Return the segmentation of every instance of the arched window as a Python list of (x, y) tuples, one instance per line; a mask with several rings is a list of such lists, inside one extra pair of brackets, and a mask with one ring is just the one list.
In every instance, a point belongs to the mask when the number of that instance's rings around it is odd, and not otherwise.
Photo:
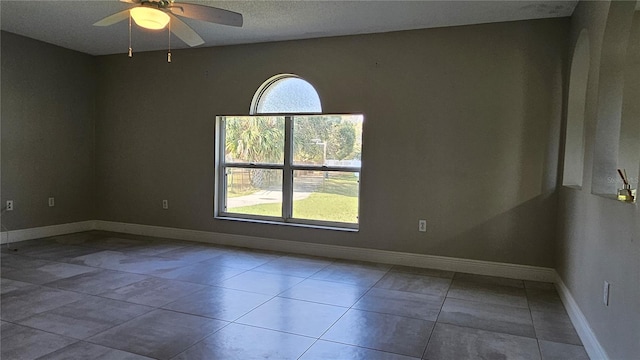
[(359, 229), (359, 203), (363, 118), (362, 114), (323, 114), (319, 94), (308, 81), (291, 74), (280, 74), (265, 81), (257, 90), (253, 97), (249, 116), (218, 116), (216, 121), (217, 149), (216, 164), (215, 217), (225, 219), (241, 219), (246, 221), (271, 222), (319, 227)]
[(284, 74), (274, 76), (262, 84), (254, 96), (251, 107), (251, 114), (286, 113), (321, 113), (322, 109), (319, 96), (314, 87), (307, 81), (293, 74)]

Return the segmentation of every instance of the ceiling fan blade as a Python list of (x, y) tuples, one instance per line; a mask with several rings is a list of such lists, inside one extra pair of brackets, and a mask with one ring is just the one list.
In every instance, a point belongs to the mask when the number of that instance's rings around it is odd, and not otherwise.
[(127, 9), (109, 16), (93, 24), (95, 26), (108, 26), (119, 22), (129, 18), (129, 10)]
[(213, 7), (202, 5), (186, 3), (175, 3), (168, 8), (173, 14), (185, 17), (204, 21), (214, 23), (231, 26), (242, 27), (243, 23), (243, 18), (242, 14), (231, 11)]
[(140, 3), (140, 0), (119, 0), (120, 2), (132, 4), (136, 4)]
[(175, 16), (169, 14), (171, 19), (170, 24), (170, 28), (171, 32), (175, 34), (179, 38), (187, 44), (192, 47), (204, 44), (204, 40), (192, 29), (186, 24)]

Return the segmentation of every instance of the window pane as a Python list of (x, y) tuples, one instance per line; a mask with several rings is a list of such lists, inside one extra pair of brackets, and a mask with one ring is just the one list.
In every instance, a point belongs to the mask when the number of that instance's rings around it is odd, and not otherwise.
[(258, 113), (300, 113), (321, 112), (321, 105), (319, 97), (316, 91), (311, 84), (304, 80), (296, 77), (285, 77), (272, 83), (265, 89), (260, 98), (256, 109)]
[(320, 115), (318, 116), (298, 116), (294, 117), (293, 144), (293, 165), (310, 165), (342, 167), (360, 167), (363, 115)]
[(264, 116), (243, 116), (239, 117), (225, 117), (225, 162), (265, 164), (282, 164), (284, 160), (284, 134), (285, 122), (284, 117)]
[(301, 219), (348, 223), (358, 223), (359, 173), (343, 172), (305, 171), (294, 171), (293, 188), (293, 218)]
[(282, 217), (282, 170), (239, 168), (227, 168), (226, 173), (226, 212), (231, 213), (267, 216)]

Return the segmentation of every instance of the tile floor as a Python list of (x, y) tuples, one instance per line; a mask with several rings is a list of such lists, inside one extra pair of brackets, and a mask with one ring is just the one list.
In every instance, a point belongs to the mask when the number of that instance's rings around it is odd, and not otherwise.
[(426, 269), (339, 260), (210, 245), (183, 241), (101, 232), (86, 232), (14, 244), (15, 252), (2, 245), (1, 260), (1, 359), (20, 359), (320, 359), (589, 359), (552, 284), (524, 281)]

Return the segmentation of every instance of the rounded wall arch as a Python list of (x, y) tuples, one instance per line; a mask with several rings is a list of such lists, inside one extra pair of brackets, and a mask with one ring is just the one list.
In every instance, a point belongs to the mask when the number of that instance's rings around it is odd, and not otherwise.
[(563, 180), (563, 185), (569, 186), (582, 187), (584, 168), (584, 153), (585, 149), (584, 140), (584, 129), (586, 97), (590, 64), (590, 50), (589, 35), (587, 30), (583, 29), (580, 34), (575, 46), (572, 60), (570, 78), (568, 99), (567, 122), (565, 145)]
[(615, 194), (618, 184), (610, 179), (615, 178), (618, 165), (618, 158), (623, 101), (625, 65), (629, 36), (636, 2), (620, 1), (612, 1), (609, 6), (609, 11), (603, 41), (600, 64), (599, 83), (597, 102), (596, 127), (593, 158), (593, 166), (591, 184), (591, 190), (592, 194), (608, 195)]
[[(629, 40), (625, 68), (623, 96), (623, 103), (620, 134), (618, 160), (618, 168), (625, 169), (632, 187), (638, 189), (640, 174), (640, 11), (636, 11), (634, 15)], [(617, 186), (622, 186), (620, 181)]]

